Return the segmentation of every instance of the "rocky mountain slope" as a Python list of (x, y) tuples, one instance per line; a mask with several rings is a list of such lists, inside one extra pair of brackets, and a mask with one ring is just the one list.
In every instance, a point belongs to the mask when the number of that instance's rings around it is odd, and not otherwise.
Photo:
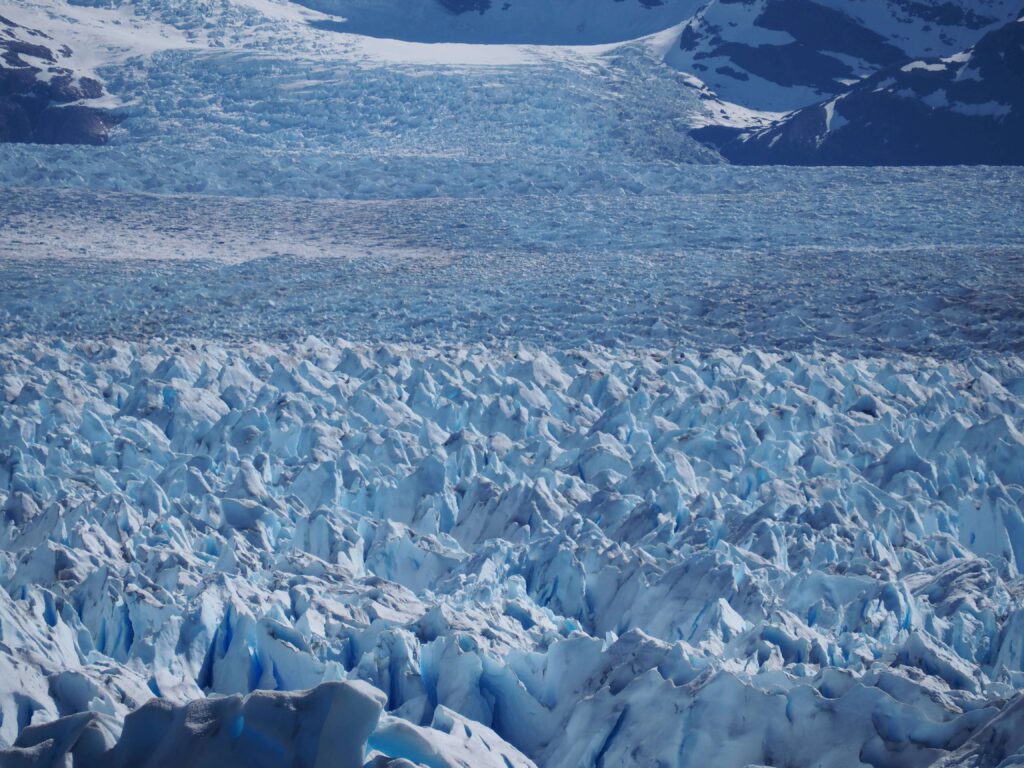
[(758, 110), (792, 110), (841, 92), (878, 70), (919, 57), (936, 57), (954, 54), (974, 44), (984, 33), (1015, 19), (1022, 8), (1017, 0), (952, 0), (938, 4), (891, 0), (851, 1), (841, 0), (712, 0), (683, 26), (678, 44), (667, 53), (667, 62), (702, 79), (721, 98)]
[(21, 25), (0, 15), (0, 142), (66, 143), (71, 144), (101, 144), (106, 141), (109, 130), (117, 121), (113, 113), (102, 107), (103, 87), (99, 80), (75, 70), (72, 49), (39, 30)]
[(986, 34), (975, 46), (946, 57), (922, 59), (888, 68), (860, 82), (830, 100), (800, 109), (764, 129), (737, 132), (712, 128), (698, 134), (717, 142), (723, 155), (733, 162), (752, 163), (876, 165), (923, 164), (1024, 164), (1024, 17)]

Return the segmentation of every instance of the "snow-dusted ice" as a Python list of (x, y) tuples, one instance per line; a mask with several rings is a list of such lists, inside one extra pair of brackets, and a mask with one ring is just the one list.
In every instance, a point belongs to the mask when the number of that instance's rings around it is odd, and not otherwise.
[[(103, 86), (79, 106), (103, 111), (104, 146), (0, 144), (0, 766), (427, 768), (849, 766), (1024, 766), (1024, 173), (1018, 168), (736, 168), (689, 134), (700, 127), (761, 130), (808, 87), (772, 81), (771, 103), (726, 103), (767, 71), (746, 53), (789, 0), (728, 2), (385, 0), (141, 0), (107, 3), (13, 0), (0, 13), (0, 55), (1, 69)], [(962, 48), (1013, 16), (1009, 3), (956, 0), (938, 9), (886, 0), (857, 17), (879, 62), (832, 49), (811, 24), (771, 30), (866, 76), (900, 45), (925, 62)], [(695, 76), (690, 60), (716, 63), (708, 78), (718, 95)], [(813, 99), (848, 86), (814, 82)]]

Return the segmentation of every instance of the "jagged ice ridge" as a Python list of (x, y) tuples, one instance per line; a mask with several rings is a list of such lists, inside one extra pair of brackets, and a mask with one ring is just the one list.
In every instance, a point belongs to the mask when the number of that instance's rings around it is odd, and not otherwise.
[[(257, 714), (234, 727), (231, 713), (267, 708), (329, 710), (331, 696), (351, 697), (356, 741), (388, 758), (423, 757), (422, 745), (450, 740), (433, 765), (457, 765), (451, 742), (469, 754), (548, 765), (849, 764), (923, 766), (980, 748), (972, 738), (1018, 722), (1024, 671), (1024, 518), (1023, 360), (1011, 354), (953, 362), (911, 358), (858, 359), (823, 353), (561, 350), (532, 347), (363, 345), (312, 339), (291, 345), (38, 340), (5, 342), (0, 356), (3, 514), (0, 626), (4, 741), (20, 746), (0, 759), (48, 760), (78, 743), (86, 766), (135, 748), (141, 721), (156, 723), (145, 738), (192, 744), (201, 756), (268, 732)], [(172, 709), (205, 696), (303, 689), (338, 680), (361, 680), (379, 689), (317, 689), (303, 697), (228, 698)], [(114, 747), (123, 717), (155, 695), (163, 698), (124, 720), (124, 738)], [(93, 738), (46, 740), (75, 727)]]

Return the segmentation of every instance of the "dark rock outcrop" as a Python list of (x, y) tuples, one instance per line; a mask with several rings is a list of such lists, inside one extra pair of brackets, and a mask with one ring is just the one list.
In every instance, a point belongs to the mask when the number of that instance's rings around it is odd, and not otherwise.
[(851, 165), (1024, 164), (1024, 17), (985, 35), (975, 46), (953, 56), (917, 60), (884, 70), (860, 82), (831, 99), (798, 110), (767, 127), (751, 131), (733, 131), (719, 127), (700, 129), (695, 135), (714, 145), (729, 161), (746, 164)]
[(869, 3), (852, 3), (847, 0), (710, 0), (683, 28), (677, 46), (665, 57), (674, 67), (695, 74), (722, 99), (758, 110), (785, 111), (796, 109), (844, 92), (850, 85), (887, 67), (919, 57), (948, 55), (973, 45), (985, 33), (1014, 19), (1021, 6), (1013, 0), (993, 0), (982, 5), (971, 0), (949, 0), (939, 3), (923, 3), (912, 0), (873, 0)]
[(55, 47), (51, 38), (41, 31), (26, 28), (0, 15), (0, 142), (40, 143), (101, 144), (106, 142), (109, 130), (118, 122), (112, 111), (92, 106), (88, 103), (104, 95), (103, 85), (93, 78), (79, 75), (64, 64), (72, 52), (65, 46)]

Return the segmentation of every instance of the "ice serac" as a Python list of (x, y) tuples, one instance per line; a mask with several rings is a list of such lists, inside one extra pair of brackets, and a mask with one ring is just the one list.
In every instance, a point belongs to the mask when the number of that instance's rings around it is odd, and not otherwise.
[(308, 691), (295, 693), (265, 692), (204, 699), (176, 706), (163, 699), (153, 699), (120, 722), (107, 715), (85, 712), (24, 729), (12, 748), (0, 753), (0, 766), (73, 766), (77, 768), (169, 768), (186, 765), (198, 768), (277, 768), (361, 768), (369, 757), (372, 765), (397, 765), (403, 759), (433, 768), (532, 766), (530, 762), (482, 725), (476, 735), (458, 715), (438, 711), (435, 730), (388, 718), (380, 723), (386, 695), (369, 685), (358, 681), (326, 683)]
[(970, 738), (962, 747), (952, 754), (942, 759), (936, 764), (936, 768), (968, 768), (968, 766), (998, 766), (1002, 768), (1024, 765), (1024, 729), (1020, 728), (1024, 720), (1024, 696), (1018, 696), (1003, 712)]
[(69, 754), (157, 764), (183, 751), (212, 764), (251, 749), (315, 762), (323, 731), (352, 733), (330, 746), (381, 765), (400, 760), (429, 765), (768, 764), (781, 761), (841, 763), (851, 753), (870, 766), (923, 766), (962, 755), (1010, 753), (1024, 677), (1022, 563), (1022, 360), (1011, 354), (951, 361), (744, 350), (733, 351), (360, 344), (309, 339), (289, 345), (184, 342), (6, 341), (0, 354), (1, 668), (3, 761), (45, 761)]

